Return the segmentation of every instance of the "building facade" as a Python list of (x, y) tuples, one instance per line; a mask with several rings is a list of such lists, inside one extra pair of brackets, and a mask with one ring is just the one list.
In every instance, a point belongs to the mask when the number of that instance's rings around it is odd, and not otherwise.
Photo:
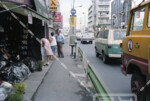
[(128, 22), (129, 12), (132, 6), (132, 1), (130, 0), (124, 0), (122, 3), (121, 0), (113, 0), (111, 3), (111, 20), (112, 18), (111, 24), (112, 28), (120, 28), (124, 26), (125, 28), (127, 26)]
[(102, 28), (107, 28), (107, 29), (111, 27), (111, 0), (93, 0), (92, 2), (92, 6), (90, 6), (88, 12), (89, 12), (88, 19), (88, 27), (90, 27), (90, 29), (92, 25), (92, 29), (94, 27), (96, 26), (100, 26)]
[(88, 10), (88, 27), (89, 31), (93, 31), (94, 19), (94, 7), (95, 6), (91, 5)]

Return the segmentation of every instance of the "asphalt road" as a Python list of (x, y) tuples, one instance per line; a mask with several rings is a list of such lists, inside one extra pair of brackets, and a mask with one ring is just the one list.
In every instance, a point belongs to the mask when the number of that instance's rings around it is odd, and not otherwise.
[(85, 53), (87, 58), (92, 66), (93, 69), (96, 73), (97, 77), (103, 81), (104, 85), (107, 89), (108, 92), (111, 93), (117, 93), (130, 94), (131, 92), (130, 86), (130, 82), (131, 76), (127, 76), (127, 77), (122, 74), (120, 68), (121, 63), (121, 59), (111, 59), (108, 64), (104, 64), (101, 59), (102, 58), (97, 58), (95, 54), (94, 44), (80, 44), (80, 43), (79, 41), (79, 45), (81, 48)]

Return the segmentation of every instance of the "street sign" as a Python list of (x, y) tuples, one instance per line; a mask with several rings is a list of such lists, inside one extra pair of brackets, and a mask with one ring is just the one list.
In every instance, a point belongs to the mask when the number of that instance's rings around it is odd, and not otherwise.
[(70, 16), (70, 26), (76, 26), (76, 16)]
[(76, 10), (74, 8), (71, 10), (71, 14), (74, 15), (76, 14)]
[(50, 11), (57, 11), (57, 2), (58, 4), (57, 0), (50, 0), (49, 3)]

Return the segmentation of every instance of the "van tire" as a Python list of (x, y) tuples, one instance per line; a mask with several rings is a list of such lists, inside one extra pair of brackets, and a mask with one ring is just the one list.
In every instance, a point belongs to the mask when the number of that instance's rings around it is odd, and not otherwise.
[(105, 63), (107, 63), (108, 57), (104, 54), (106, 53), (102, 52), (102, 61)]
[(146, 81), (145, 82), (146, 78), (144, 80), (144, 76), (143, 76), (139, 73), (136, 72), (132, 74), (131, 83), (131, 89), (132, 93), (136, 94), (138, 98), (138, 101), (145, 101), (146, 99), (146, 92), (145, 91), (141, 92), (140, 91), (140, 90), (144, 85), (145, 87)]
[(100, 55), (97, 51), (97, 49), (95, 49), (96, 58), (97, 57), (101, 56)]

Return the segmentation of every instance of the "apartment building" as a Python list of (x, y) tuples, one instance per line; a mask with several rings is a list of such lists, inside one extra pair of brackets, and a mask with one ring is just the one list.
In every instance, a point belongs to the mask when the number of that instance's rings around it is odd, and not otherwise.
[(110, 28), (111, 26), (111, 0), (93, 0), (92, 3), (93, 4), (89, 7), (88, 14), (89, 12), (88, 17), (88, 27), (91, 28), (96, 25), (96, 26), (99, 25), (102, 27), (106, 28)]

